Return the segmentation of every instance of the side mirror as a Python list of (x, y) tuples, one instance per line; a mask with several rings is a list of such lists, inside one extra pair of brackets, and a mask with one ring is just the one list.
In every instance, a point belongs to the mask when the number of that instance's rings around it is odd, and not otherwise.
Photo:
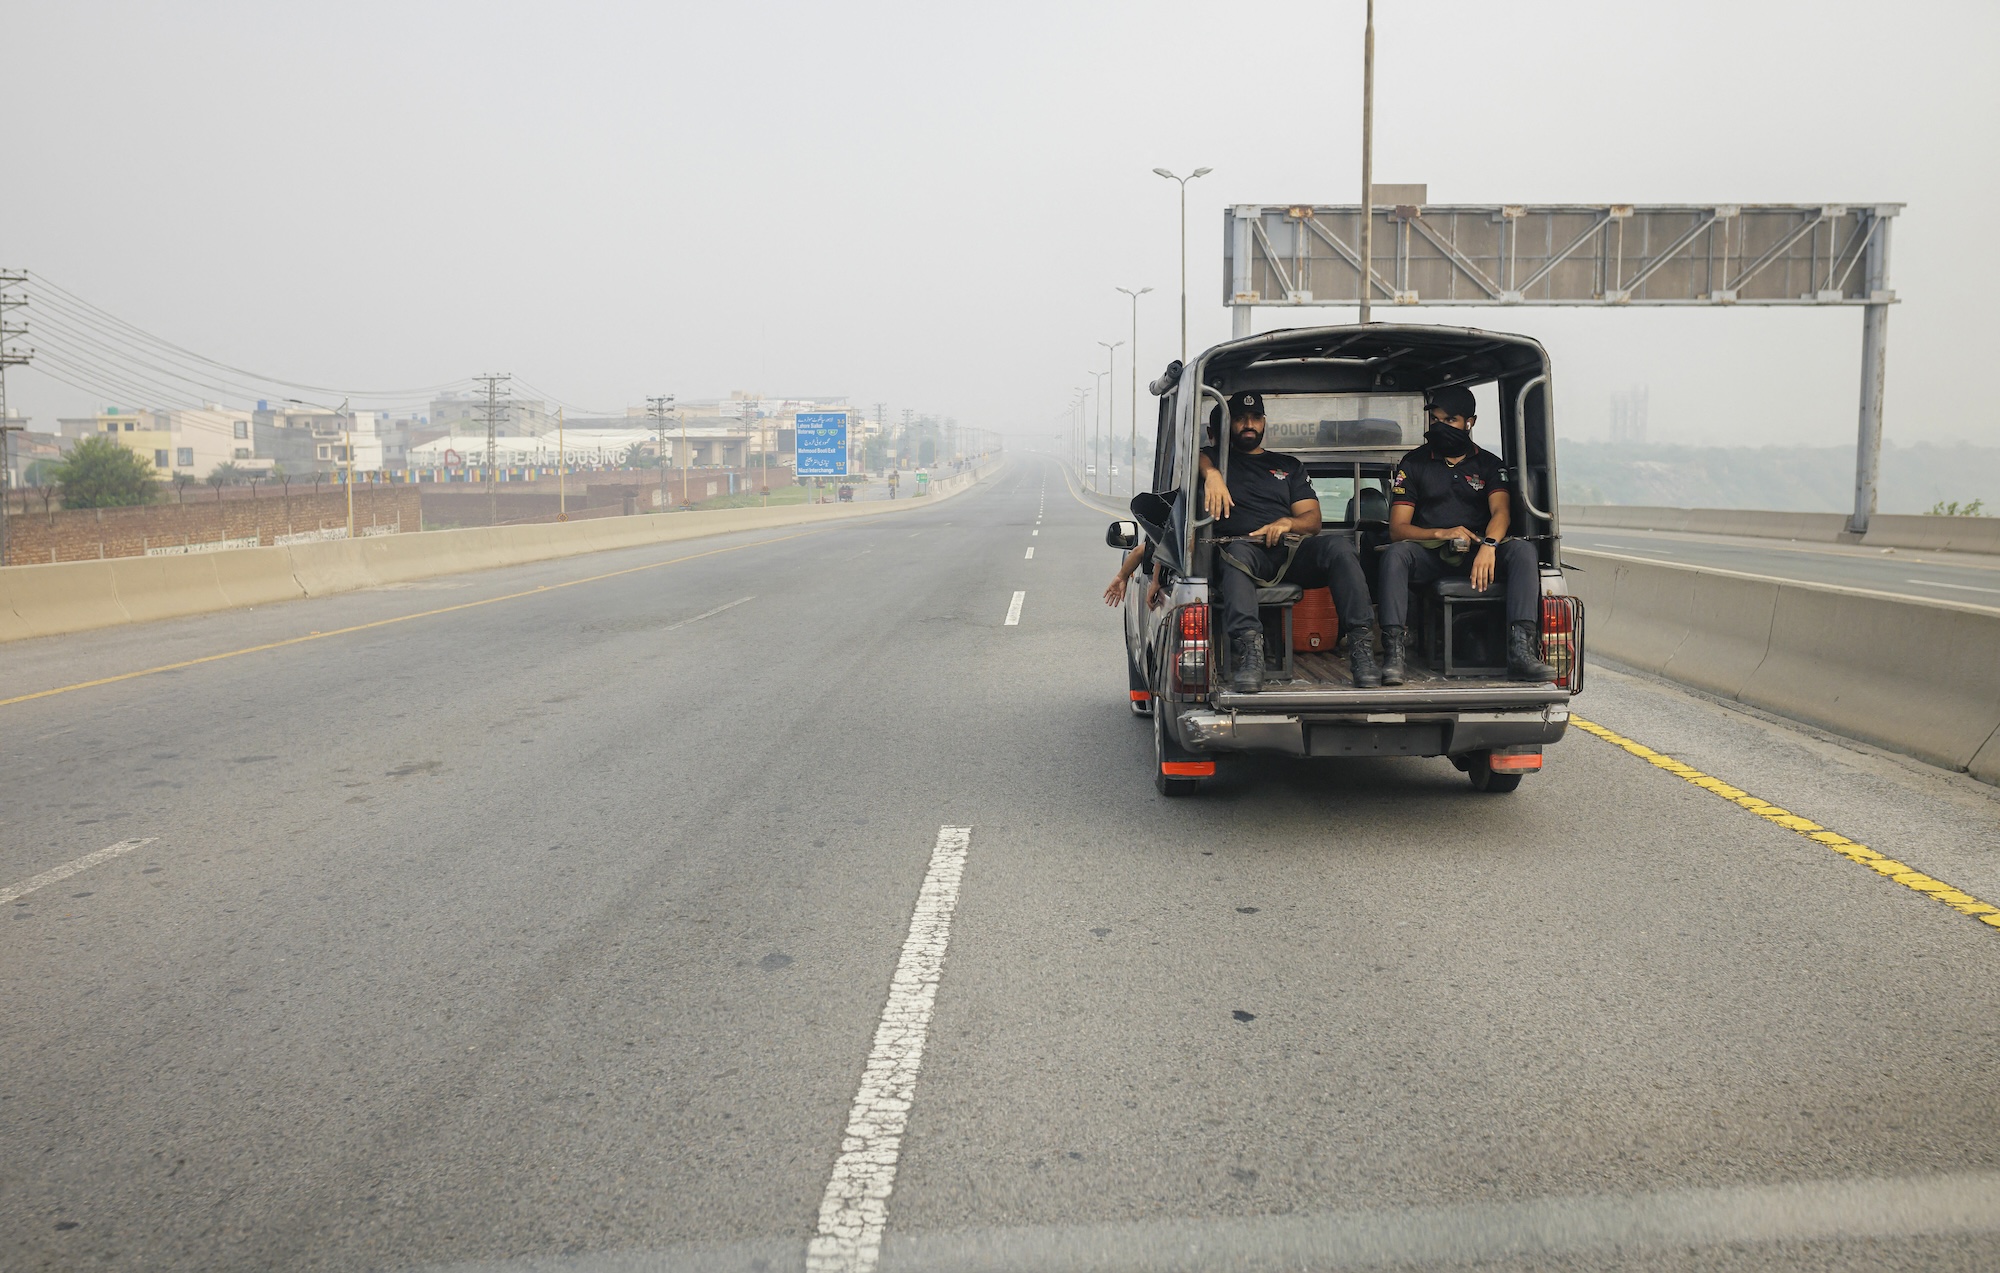
[(1139, 540), (1139, 529), (1136, 521), (1126, 520), (1118, 520), (1110, 523), (1106, 533), (1105, 541), (1108, 546), (1124, 550), (1128, 550), (1136, 546)]

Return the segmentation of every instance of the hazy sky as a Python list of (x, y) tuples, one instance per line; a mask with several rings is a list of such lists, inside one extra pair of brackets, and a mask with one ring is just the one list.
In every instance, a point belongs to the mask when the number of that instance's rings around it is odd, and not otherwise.
[[(1045, 432), (1131, 320), (1116, 286), (1154, 286), (1139, 315), (1142, 381), (1176, 353), (1176, 200), (1153, 166), (1216, 170), (1189, 187), (1190, 338), (1196, 348), (1228, 337), (1221, 284), (1221, 209), (1230, 202), (1353, 201), (1357, 192), (1361, 3), (935, 4), (88, 3), (0, 0), (7, 55), (0, 266), (29, 268), (175, 344), (258, 372), (341, 388), (421, 386), (506, 370), (576, 406), (621, 409), (652, 393), (846, 394), (1014, 432)], [(2000, 214), (2000, 7), (1990, 3), (1676, 3), (1378, 0), (1377, 180), (1428, 182), (1432, 201), (1906, 201), (1893, 244), (1887, 436), (1894, 442), (2000, 439), (1991, 400), (1996, 274), (1975, 219)], [(1435, 310), (1426, 318), (1533, 332), (1553, 349), (1563, 432), (1601, 438), (1612, 390), (1647, 384), (1655, 441), (1850, 443), (1858, 394), (1859, 312)], [(31, 370), (9, 376), (12, 403), (44, 426), (99, 402)], [(1260, 311), (1259, 327), (1351, 320), (1352, 310)], [(1127, 417), (1127, 350), (1119, 350), (1116, 415)]]

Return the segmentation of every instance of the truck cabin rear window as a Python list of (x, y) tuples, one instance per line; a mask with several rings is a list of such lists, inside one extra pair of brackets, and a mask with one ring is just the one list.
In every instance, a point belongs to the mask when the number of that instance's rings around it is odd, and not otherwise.
[(1329, 527), (1352, 527), (1362, 523), (1385, 522), (1388, 518), (1388, 493), (1389, 475), (1387, 470), (1364, 465), (1358, 482), (1352, 465), (1334, 466), (1308, 465), (1311, 483), (1320, 501), (1323, 524)]
[(1424, 399), (1421, 393), (1387, 394), (1265, 394), (1267, 448), (1287, 453), (1372, 450), (1402, 453), (1421, 443), (1425, 427)]

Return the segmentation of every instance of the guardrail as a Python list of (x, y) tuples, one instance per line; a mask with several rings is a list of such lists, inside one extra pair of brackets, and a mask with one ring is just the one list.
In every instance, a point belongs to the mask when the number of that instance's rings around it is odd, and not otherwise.
[(936, 482), (927, 498), (898, 501), (658, 513), (575, 522), (468, 528), (178, 556), (134, 557), (0, 568), (0, 642), (272, 603), (607, 550), (699, 538), (746, 530), (781, 528), (919, 510), (963, 491), (997, 468), (1004, 460)]
[(1733, 699), (2000, 784), (2000, 614), (1972, 606), (1872, 594), (1861, 590), (1767, 580), (1710, 568), (1637, 560), (1565, 546), (1564, 557), (1579, 559), (1568, 584), (1590, 609), (1590, 652)]
[(1811, 542), (1859, 544), (1863, 546), (1956, 551), (2000, 554), (2000, 517), (1956, 517), (1877, 514), (1871, 518), (1867, 536), (1857, 537), (1845, 533), (1845, 514), (1611, 505), (1565, 505), (1561, 511), (1564, 523), (1584, 526), (1787, 539)]

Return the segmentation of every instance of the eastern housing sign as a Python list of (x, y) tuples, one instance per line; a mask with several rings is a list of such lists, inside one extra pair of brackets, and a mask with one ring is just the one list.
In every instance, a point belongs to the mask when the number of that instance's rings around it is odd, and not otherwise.
[(795, 416), (797, 476), (844, 476), (848, 474), (847, 413), (802, 413)]

